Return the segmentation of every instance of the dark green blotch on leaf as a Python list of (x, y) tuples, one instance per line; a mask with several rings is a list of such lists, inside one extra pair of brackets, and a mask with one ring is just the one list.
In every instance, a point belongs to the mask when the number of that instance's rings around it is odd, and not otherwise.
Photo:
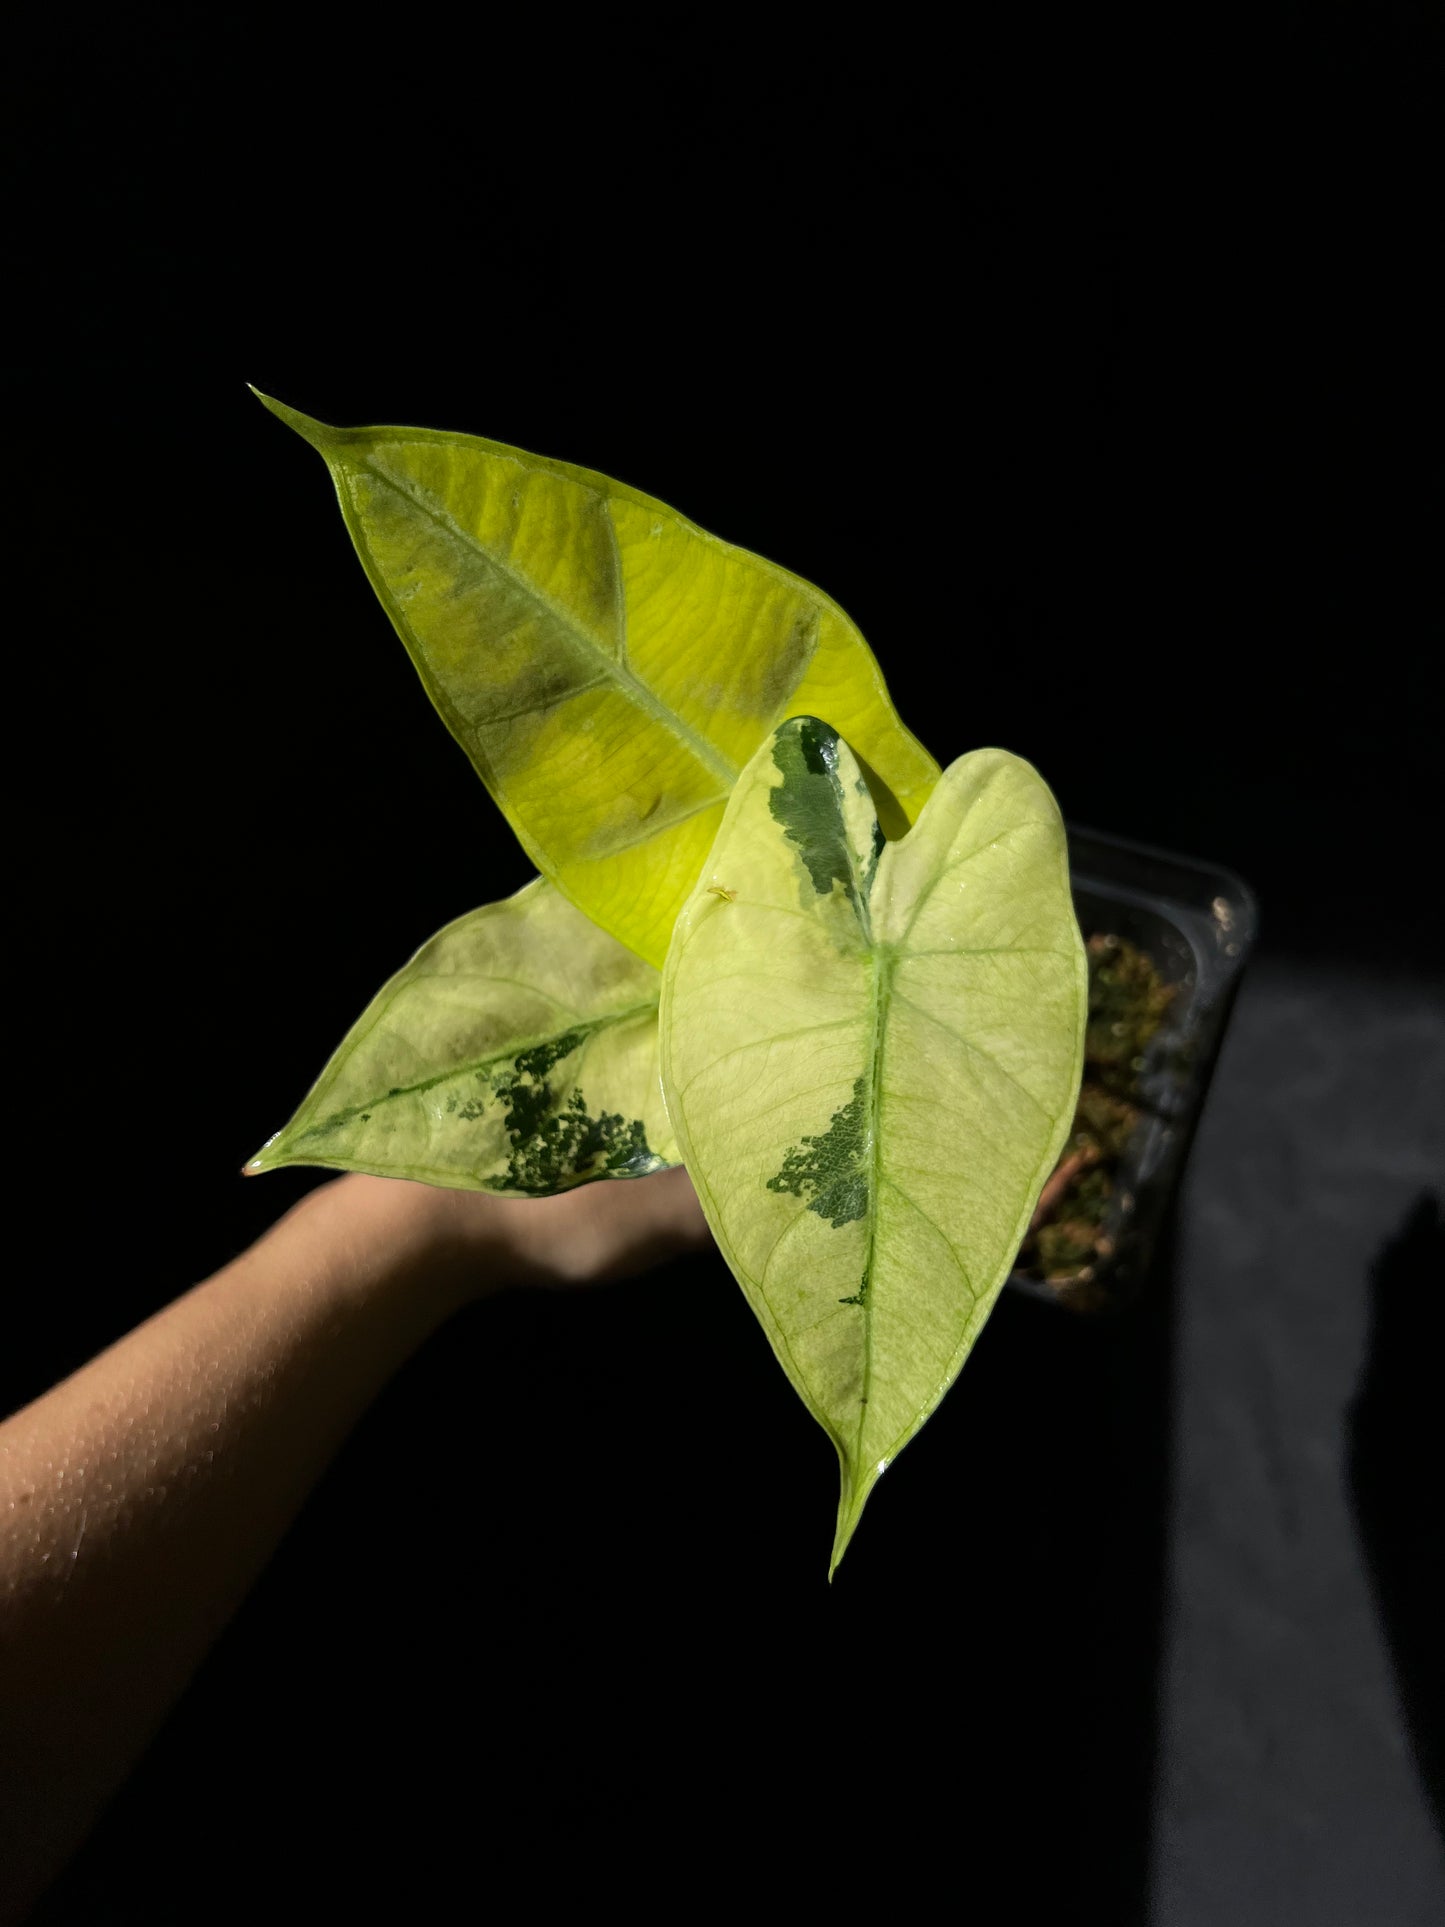
[(647, 1144), (644, 1121), (609, 1112), (593, 1118), (579, 1089), (560, 1107), (547, 1076), (551, 1069), (580, 1046), (584, 1034), (574, 1031), (523, 1052), (514, 1060), (512, 1073), (497, 1082), (494, 1101), (508, 1105), (504, 1121), (512, 1147), (506, 1174), (509, 1187), (535, 1196), (551, 1193), (586, 1175), (601, 1171), (638, 1176), (660, 1167), (661, 1161)]
[(869, 1180), (865, 1157), (868, 1147), (864, 1122), (864, 1078), (855, 1081), (852, 1100), (833, 1114), (827, 1131), (817, 1136), (804, 1136), (799, 1146), (787, 1153), (781, 1171), (766, 1183), (768, 1190), (807, 1198), (809, 1209), (828, 1220), (835, 1229), (864, 1216), (868, 1208)]
[(836, 772), (839, 736), (828, 725), (811, 718), (798, 718), (780, 728), (772, 756), (784, 781), (768, 794), (771, 815), (798, 850), (816, 892), (828, 895), (835, 880), (842, 885), (850, 900), (856, 900), (852, 860), (843, 825), (841, 792)]

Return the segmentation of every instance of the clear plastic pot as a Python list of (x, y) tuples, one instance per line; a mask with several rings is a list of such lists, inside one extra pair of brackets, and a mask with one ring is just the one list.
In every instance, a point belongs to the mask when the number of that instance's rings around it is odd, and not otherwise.
[(1166, 1019), (1146, 1050), (1136, 1089), (1142, 1114), (1118, 1165), (1103, 1227), (1108, 1254), (1080, 1266), (1072, 1275), (1044, 1277), (1016, 1268), (1011, 1283), (1019, 1289), (1084, 1312), (1117, 1309), (1136, 1294), (1179, 1181), (1220, 1050), (1234, 996), (1258, 929), (1258, 910), (1252, 890), (1237, 876), (1222, 868), (1071, 825), (1069, 839), (1074, 900), (1083, 935), (1119, 936), (1149, 955), (1165, 982), (1178, 986)]

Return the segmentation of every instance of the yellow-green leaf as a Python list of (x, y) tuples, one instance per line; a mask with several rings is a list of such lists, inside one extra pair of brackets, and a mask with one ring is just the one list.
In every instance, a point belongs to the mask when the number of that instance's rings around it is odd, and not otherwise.
[(461, 917), (434, 936), (382, 989), (347, 1035), (289, 1125), (270, 1139), (246, 1170), (253, 1173), (289, 1165), (319, 1165), (512, 1195), (546, 1195), (597, 1178), (641, 1176), (679, 1160), (660, 1092), (657, 1041), (658, 974), (539, 879), (514, 896)]
[(957, 1374), (1005, 1281), (1035, 1202), (1069, 1130), (1080, 1076), (1087, 1005), (1087, 964), (1071, 902), (1064, 831), (1052, 795), (1029, 765), (998, 749), (966, 754), (945, 772), (908, 836), (886, 844), (854, 755), (828, 725), (805, 718), (788, 722), (755, 755), (737, 784), (700, 882), (681, 913), (663, 975), (662, 1066), (670, 1117), (710, 1225), (795, 1387), (837, 1445), (843, 1481), (833, 1558), (836, 1567), (876, 1479), (925, 1421)]
[(646, 959), (661, 964), (676, 914), (704, 863), (735, 775), (777, 723), (791, 714), (825, 713), (867, 761), (888, 834), (902, 835), (937, 779), (938, 767), (897, 718), (873, 655), (846, 615), (821, 592), (783, 570), (702, 531), (657, 501), (588, 470), (469, 436), (406, 428), (331, 428), (264, 396), (259, 397), (327, 459), (347, 525), (368, 575), (436, 705), (540, 870), (593, 919)]

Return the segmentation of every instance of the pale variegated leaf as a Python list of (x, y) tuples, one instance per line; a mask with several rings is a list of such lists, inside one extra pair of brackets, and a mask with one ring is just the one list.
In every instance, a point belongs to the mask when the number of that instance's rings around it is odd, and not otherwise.
[(855, 756), (827, 723), (797, 718), (778, 729), (741, 774), (699, 884), (681, 913), (664, 971), (661, 1062), (670, 1115), (709, 1223), (795, 1387), (835, 1442), (843, 1476), (832, 1565), (841, 1557), (876, 1479), (919, 1429), (953, 1381), (993, 1306), (1070, 1125), (1079, 1082), (1087, 997), (1086, 961), (1071, 902), (1064, 830), (1051, 794), (1029, 765), (998, 749), (966, 754), (944, 773), (911, 832), (886, 844)]
[(679, 1161), (660, 1092), (657, 1043), (658, 972), (596, 926), (540, 878), (514, 896), (474, 911), (437, 933), (381, 990), (347, 1035), (290, 1123), (268, 1141), (246, 1169), (255, 1173), (287, 1165), (320, 1165), (512, 1195), (546, 1195), (596, 1178), (641, 1176)]

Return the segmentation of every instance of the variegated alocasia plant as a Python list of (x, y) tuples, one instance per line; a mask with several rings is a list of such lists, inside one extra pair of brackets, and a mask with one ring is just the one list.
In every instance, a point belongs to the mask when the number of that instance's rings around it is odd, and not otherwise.
[(598, 474), (467, 436), (398, 428), (335, 430), (261, 396), (327, 460), (361, 561), (435, 703), (542, 874), (516, 896), (465, 915), (426, 943), (359, 1017), (299, 1110), (246, 1169), (314, 1164), (530, 1197), (685, 1162), (715, 1236), (792, 1383), (836, 1445), (843, 1478), (831, 1570), (842, 1556), (874, 1483), (947, 1392), (992, 1308), (1071, 1122), (1082, 1065), (1088, 971), (1070, 897), (1064, 829), (1050, 792), (1029, 765), (998, 749), (971, 752), (942, 772), (897, 718), (871, 651), (840, 609), (807, 583), (696, 528), (659, 503)]

